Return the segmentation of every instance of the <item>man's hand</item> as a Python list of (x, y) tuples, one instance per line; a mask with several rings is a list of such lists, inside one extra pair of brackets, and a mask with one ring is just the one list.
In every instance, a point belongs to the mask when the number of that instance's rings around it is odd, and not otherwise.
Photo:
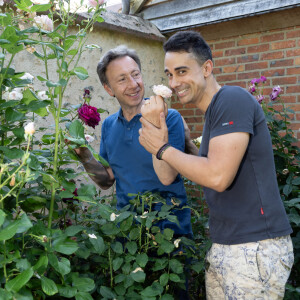
[(166, 117), (168, 113), (168, 109), (167, 104), (163, 99), (161, 96), (152, 96), (151, 95), (150, 100), (146, 100), (141, 108), (141, 113), (144, 119), (145, 119), (154, 125), (155, 127), (160, 128), (160, 113), (164, 112), (165, 117)]
[(156, 155), (158, 151), (164, 144), (168, 143), (168, 129), (166, 124), (164, 112), (159, 113), (160, 120), (159, 118), (159, 123), (162, 127), (158, 128), (148, 121), (143, 117), (140, 118), (140, 122), (142, 123), (142, 127), (139, 131), (140, 136), (139, 137), (139, 141), (142, 146), (149, 152), (155, 155)]

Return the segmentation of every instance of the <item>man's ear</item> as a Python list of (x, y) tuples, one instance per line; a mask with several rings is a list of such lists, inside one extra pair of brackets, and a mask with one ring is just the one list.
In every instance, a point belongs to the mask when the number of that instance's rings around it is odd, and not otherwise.
[(206, 61), (203, 66), (204, 70), (203, 73), (205, 77), (208, 77), (211, 73), (212, 75), (213, 67), (213, 63), (210, 59)]
[(106, 91), (110, 96), (115, 97), (115, 95), (111, 88), (108, 84), (104, 84), (103, 86)]

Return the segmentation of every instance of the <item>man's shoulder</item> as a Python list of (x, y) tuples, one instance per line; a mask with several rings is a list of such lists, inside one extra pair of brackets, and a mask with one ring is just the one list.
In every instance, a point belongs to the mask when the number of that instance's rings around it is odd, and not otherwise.
[(108, 118), (107, 116), (103, 122), (103, 124), (109, 124), (113, 122), (118, 119), (119, 113), (120, 112), (117, 112), (113, 114), (108, 116)]

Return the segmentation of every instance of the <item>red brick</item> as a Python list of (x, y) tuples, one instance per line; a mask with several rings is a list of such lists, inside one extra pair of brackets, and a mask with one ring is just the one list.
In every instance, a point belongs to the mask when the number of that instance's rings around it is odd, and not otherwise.
[(243, 39), (237, 42), (238, 47), (239, 46), (246, 45), (255, 44), (259, 43), (259, 38), (257, 37), (252, 37), (254, 38), (249, 38)]
[(196, 105), (192, 103), (187, 103), (189, 104), (185, 104), (184, 107), (184, 108), (188, 108), (197, 109)]
[(286, 35), (287, 38), (291, 38), (300, 37), (300, 30), (294, 30), (296, 31), (287, 32)]
[(279, 40), (283, 40), (284, 38), (284, 33), (282, 32), (280, 33), (274, 34), (262, 36), (261, 38), (261, 42), (269, 42)]
[(222, 72), (222, 68), (213, 68), (213, 73), (216, 74), (221, 74)]
[(194, 114), (194, 110), (190, 109), (182, 109), (181, 111), (180, 109), (180, 114), (183, 116), (193, 116)]
[(238, 48), (236, 49), (230, 49), (225, 51), (225, 56), (229, 56), (238, 55), (245, 54), (246, 52), (246, 48)]
[(236, 59), (234, 58), (225, 58), (221, 59), (216, 59), (214, 64), (216, 65), (214, 66), (220, 66), (234, 64), (236, 63)]
[(243, 65), (235, 65), (231, 66), (223, 67), (223, 73), (228, 73), (243, 72), (245, 70), (245, 66)]
[(267, 70), (262, 72), (262, 76), (263, 75), (267, 77), (281, 76), (285, 75), (285, 69), (283, 68), (279, 69), (273, 69), (275, 70), (269, 69)]
[(297, 77), (279, 77), (281, 78), (276, 78), (272, 79), (272, 84), (275, 85), (279, 85), (296, 84), (297, 82)]
[(300, 65), (300, 57), (296, 57), (294, 61), (295, 66), (296, 65)]
[(172, 101), (171, 106), (172, 108), (177, 109), (182, 109), (183, 107), (184, 106), (180, 103), (173, 103)]
[(287, 75), (291, 75), (300, 74), (300, 67), (297, 67), (293, 68), (287, 68)]
[(294, 60), (292, 59), (288, 59), (286, 60), (282, 60), (274, 61), (270, 62), (270, 67), (280, 67), (293, 66), (294, 64)]
[(236, 74), (231, 74), (233, 75), (220, 75), (216, 76), (216, 78), (218, 82), (229, 82), (235, 80), (236, 80)]
[(224, 42), (216, 44), (215, 43), (215, 47), (216, 51), (218, 49), (223, 49), (228, 48), (235, 47), (235, 41), (226, 41), (228, 42)]
[(238, 78), (236, 79), (240, 80), (245, 79), (249, 80), (249, 82), (254, 78), (260, 77), (259, 72), (257, 71), (255, 72), (250, 72), (239, 74), (238, 73)]
[(294, 95), (286, 96), (288, 95), (282, 95), (281, 98), (285, 103), (296, 103), (296, 96)]
[(290, 126), (291, 129), (294, 130), (299, 130), (300, 128), (300, 123), (291, 123)]
[(201, 123), (202, 121), (202, 117), (197, 117), (193, 116), (195, 117), (185, 117), (185, 121), (188, 123)]
[(223, 57), (223, 50), (218, 50), (220, 51), (213, 51), (212, 54), (213, 59), (214, 58)]
[[(297, 112), (296, 116), (296, 120), (300, 121), (300, 113), (298, 114)], [(299, 137), (300, 137), (300, 136), (299, 135)]]
[(263, 45), (252, 46), (248, 47), (247, 50), (248, 53), (252, 53), (263, 52), (268, 51), (270, 47), (269, 48), (269, 44), (261, 44)]
[(250, 55), (239, 57), (237, 58), (237, 62), (240, 63), (251, 62), (260, 60), (259, 59), (259, 54), (254, 54), (256, 55)]
[(203, 124), (196, 124), (195, 127), (195, 131), (203, 131)]
[(271, 44), (271, 49), (275, 50), (282, 49), (291, 48), (296, 46), (296, 41), (294, 40), (289, 40), (291, 41), (287, 41), (275, 42)]
[[(298, 85), (296, 86), (288, 86), (287, 89), (286, 87), (287, 93), (300, 93), (300, 86)], [(297, 110), (300, 110), (300, 105), (299, 103), (299, 109)]]
[(261, 59), (263, 60), (278, 59), (282, 58), (284, 57), (284, 53), (283, 51), (280, 51), (276, 52), (264, 53), (261, 55)]
[(245, 70), (251, 70), (260, 69), (264, 69), (268, 68), (268, 62), (257, 62), (259, 63), (254, 63), (246, 64), (245, 66)]
[(248, 87), (247, 83), (243, 81), (232, 81), (234, 82), (230, 82), (226, 83), (226, 85), (237, 86), (247, 89)]
[(297, 49), (289, 50), (286, 51), (286, 55), (287, 57), (294, 56), (300, 56), (300, 48)]

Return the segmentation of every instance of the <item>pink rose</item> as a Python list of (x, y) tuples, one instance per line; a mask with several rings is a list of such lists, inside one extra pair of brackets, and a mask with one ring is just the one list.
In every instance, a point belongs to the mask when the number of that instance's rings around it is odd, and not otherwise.
[(100, 120), (101, 120), (100, 115), (97, 111), (97, 108), (89, 105), (88, 106), (85, 102), (78, 110), (78, 114), (80, 119), (87, 125), (91, 127), (95, 128), (95, 126), (99, 124)]
[(93, 7), (97, 7), (97, 5), (101, 6), (102, 5), (107, 1), (105, 0), (88, 0), (90, 6)]

